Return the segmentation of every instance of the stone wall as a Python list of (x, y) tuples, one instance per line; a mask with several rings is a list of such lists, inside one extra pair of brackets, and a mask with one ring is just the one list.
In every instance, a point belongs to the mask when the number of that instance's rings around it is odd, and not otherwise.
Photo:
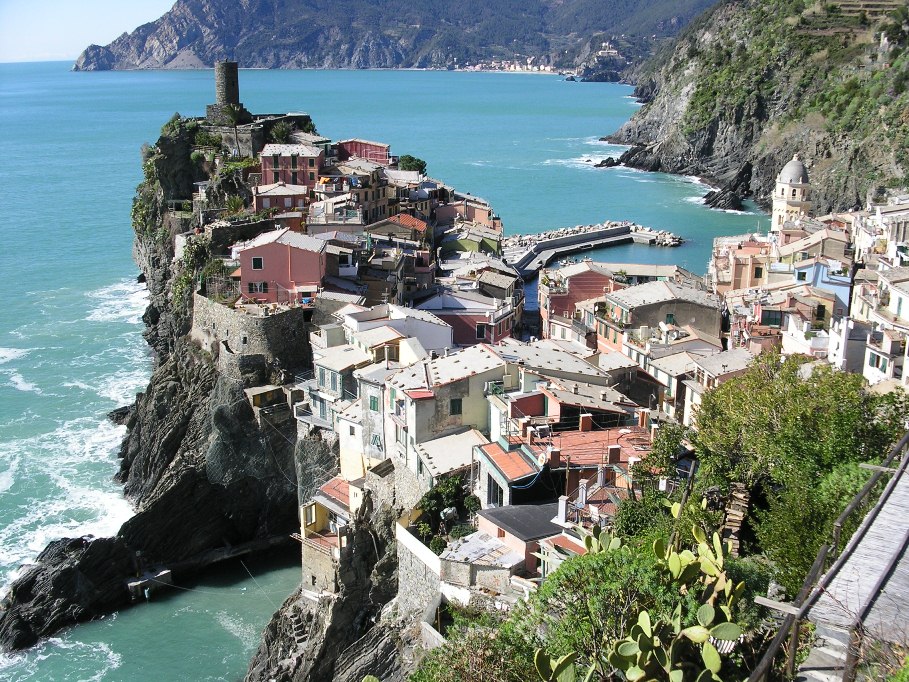
[(422, 614), (431, 606), (438, 603), (440, 591), (440, 579), (441, 561), (429, 548), (424, 545), (398, 522), (395, 527), (398, 564), (398, 580), (399, 588), (397, 601), (400, 612), (416, 612)]
[(193, 320), (189, 338), (216, 358), (219, 370), (231, 376), (238, 376), (242, 356), (261, 355), (269, 364), (279, 361), (283, 368), (290, 371), (306, 368), (311, 364), (311, 354), (308, 341), (310, 310), (305, 308), (293, 308), (277, 313), (264, 316), (253, 315), (213, 301), (195, 292), (193, 303)]
[(302, 588), (314, 592), (320, 592), (325, 591), (333, 593), (337, 592), (337, 564), (330, 554), (304, 541), (302, 545)]
[(402, 459), (397, 459), (395, 463), (395, 487), (396, 501), (398, 505), (406, 509), (410, 509), (414, 508), (424, 494), (428, 491), (429, 487), (421, 483), (416, 473), (409, 468)]

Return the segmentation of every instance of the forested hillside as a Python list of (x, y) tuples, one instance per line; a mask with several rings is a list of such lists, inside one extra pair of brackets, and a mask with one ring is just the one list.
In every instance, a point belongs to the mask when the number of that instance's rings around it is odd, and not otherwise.
[(909, 166), (909, 11), (904, 0), (872, 3), (876, 10), (863, 10), (857, 1), (814, 5), (803, 0), (748, 0), (722, 3), (691, 24), (677, 40), (638, 72), (638, 94), (649, 103), (611, 139), (634, 146), (622, 161), (641, 168), (708, 176), (738, 195), (766, 200), (781, 166), (797, 152), (806, 160), (816, 192), (816, 208), (821, 212), (864, 204), (868, 191), (906, 185)]

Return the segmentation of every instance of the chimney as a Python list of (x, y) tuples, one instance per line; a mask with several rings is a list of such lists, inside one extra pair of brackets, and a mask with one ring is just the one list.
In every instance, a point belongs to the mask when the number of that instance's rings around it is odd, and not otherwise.
[(563, 525), (567, 523), (567, 504), (568, 500), (567, 496), (563, 495), (558, 498), (558, 522)]
[(581, 414), (579, 422), (579, 430), (582, 432), (587, 432), (592, 430), (592, 415), (588, 414)]
[(605, 390), (601, 390), (599, 394), (600, 400), (604, 402), (607, 400), (607, 391)]
[(572, 387), (572, 391), (570, 391), (574, 394), (578, 394), (579, 392), (579, 388), (578, 384), (574, 384)]
[(597, 471), (597, 487), (601, 488), (605, 487), (606, 481), (606, 471), (604, 465), (600, 464)]
[(638, 410), (638, 427), (643, 428), (647, 428), (648, 416), (649, 410), (642, 408)]
[(586, 505), (587, 501), (587, 480), (582, 480), (579, 485), (577, 501), (579, 505)]
[(560, 448), (555, 447), (551, 447), (549, 450), (549, 463), (551, 468), (555, 468), (559, 463), (561, 458), (560, 455)]
[(618, 464), (621, 460), (621, 453), (622, 449), (620, 445), (616, 444), (607, 447), (607, 463), (612, 464)]
[(445, 347), (444, 350), (443, 356), (446, 357), (448, 357), (449, 353), (449, 347)]

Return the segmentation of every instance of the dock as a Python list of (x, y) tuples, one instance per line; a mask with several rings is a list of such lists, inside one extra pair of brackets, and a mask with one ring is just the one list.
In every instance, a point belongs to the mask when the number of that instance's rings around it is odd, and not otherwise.
[(510, 236), (503, 241), (503, 257), (514, 266), (525, 280), (531, 280), (536, 277), (540, 270), (554, 260), (567, 256), (609, 246), (628, 243), (665, 246), (677, 246), (683, 242), (682, 238), (665, 231), (658, 231), (626, 221), (618, 222), (609, 222), (603, 224), (571, 227), (554, 230), (538, 234)]

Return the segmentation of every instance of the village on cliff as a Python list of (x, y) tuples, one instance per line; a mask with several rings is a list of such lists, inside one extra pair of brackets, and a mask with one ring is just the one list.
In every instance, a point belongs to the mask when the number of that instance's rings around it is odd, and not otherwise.
[[(609, 526), (619, 504), (640, 492), (633, 466), (649, 454), (656, 430), (668, 422), (693, 427), (703, 393), (745, 371), (757, 354), (773, 349), (864, 376), (874, 392), (909, 387), (909, 251), (909, 197), (891, 196), (853, 213), (813, 215), (809, 172), (797, 156), (779, 170), (769, 233), (717, 238), (705, 277), (675, 266), (576, 260), (550, 270), (547, 262), (587, 248), (617, 242), (676, 243), (673, 237), (623, 222), (567, 228), (548, 235), (505, 238), (502, 223), (489, 203), (428, 177), (418, 159), (392, 156), (387, 144), (356, 139), (334, 142), (315, 133), (306, 114), (251, 116), (239, 101), (236, 63), (216, 67), (218, 100), (199, 122), (213, 140), (221, 139), (234, 158), (219, 151), (212, 164), (232, 164), (250, 191), (245, 207), (225, 205), (201, 182), (187, 212), (200, 226), (176, 237), (174, 262), (188, 258), (199, 239), (221, 245), (220, 266), (194, 283), (191, 337), (226, 376), (242, 377), (245, 359), (257, 354), (279, 369), (284, 382), (243, 388), (261, 429), (295, 424), (299, 439), (316, 435), (338, 445), (338, 464), (299, 507), (303, 596), (316, 600), (336, 592), (351, 525), (364, 505), (388, 502), (402, 511), (396, 526), (400, 608), (422, 613), (426, 645), (443, 641), (433, 622), (440, 602), (491, 601), (506, 609), (530, 593), (567, 558), (588, 551), (578, 527)], [(283, 365), (282, 349), (299, 329), (307, 329), (313, 364), (304, 368)], [(684, 486), (696, 454), (679, 457), (677, 476), (658, 481), (663, 490)], [(538, 277), (538, 318), (525, 299), (525, 282)], [(735, 543), (737, 530), (731, 517), (724, 536)]]

